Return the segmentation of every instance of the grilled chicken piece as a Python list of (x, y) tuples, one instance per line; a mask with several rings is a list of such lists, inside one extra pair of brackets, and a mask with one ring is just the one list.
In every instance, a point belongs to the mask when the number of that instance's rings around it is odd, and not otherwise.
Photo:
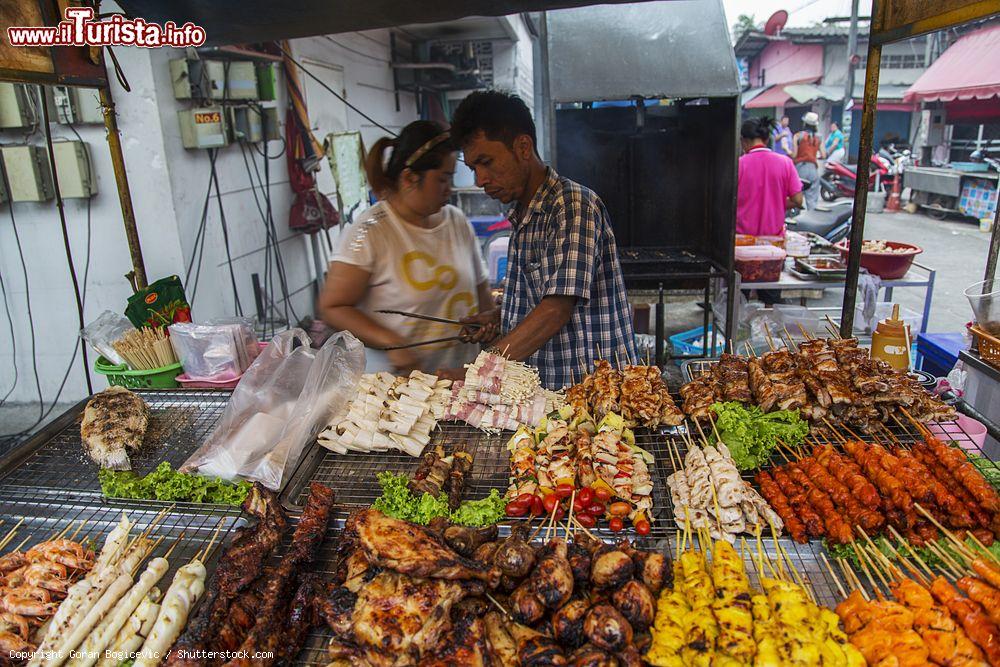
[(585, 585), (589, 582), (592, 563), (592, 557), (589, 551), (576, 542), (569, 545), (567, 558), (570, 564), (575, 584), (579, 586)]
[(509, 537), (500, 544), (496, 551), (493, 562), (504, 575), (518, 579), (525, 577), (532, 569), (535, 563), (536, 557), (535, 550), (524, 540), (524, 531), (518, 526), (513, 528)]
[(566, 658), (561, 649), (554, 640), (547, 636), (523, 625), (512, 623), (507, 628), (516, 644), (519, 662), (522, 667), (561, 667), (568, 664)]
[(609, 604), (599, 604), (588, 611), (584, 624), (584, 632), (587, 639), (599, 648), (612, 653), (619, 652), (632, 642), (633, 636), (633, 630), (629, 622), (619, 611)]
[(557, 538), (550, 541), (549, 545), (551, 549), (547, 555), (539, 561), (529, 580), (536, 595), (549, 609), (557, 609), (564, 605), (571, 597), (574, 585), (574, 579), (572, 569), (567, 558), (567, 545), (564, 539)]
[(591, 571), (591, 580), (594, 585), (600, 588), (617, 588), (633, 577), (634, 565), (630, 557), (624, 552), (618, 549), (612, 549), (598, 553), (593, 559)]
[(516, 644), (507, 629), (505, 621), (497, 611), (490, 611), (485, 614), (484, 621), (487, 642), (491, 663), (499, 667), (519, 667), (519, 663)]
[(483, 621), (472, 613), (457, 614), (452, 623), (451, 631), (444, 634), (436, 651), (431, 655), (424, 658), (418, 663), (419, 667), (448, 667), (458, 665), (472, 667), (479, 667), (490, 664)]
[(546, 611), (545, 604), (534, 591), (529, 582), (525, 581), (514, 590), (509, 599), (511, 613), (515, 620), (526, 625), (533, 625), (544, 617)]
[(430, 653), (450, 626), (450, 614), (452, 606), (474, 590), (470, 583), (433, 579), (415, 579), (392, 571), (383, 571), (364, 587), (358, 596), (351, 615), (351, 642), (364, 651), (365, 657), (372, 666), (390, 665), (416, 661)]
[(632, 558), (636, 574), (655, 596), (667, 585), (673, 582), (672, 562), (669, 557), (663, 553), (635, 549), (626, 541), (621, 544), (620, 549)]
[(586, 644), (575, 651), (570, 655), (568, 664), (572, 667), (619, 667), (619, 663), (614, 657), (603, 650), (591, 644)]
[(149, 408), (139, 396), (122, 387), (112, 386), (90, 399), (85, 408), (81, 425), (81, 438), (86, 452), (91, 459), (104, 469), (119, 470), (131, 470), (128, 452), (137, 450), (141, 446), (149, 421)]
[(500, 542), (488, 542), (476, 548), (471, 557), (475, 561), (488, 568), (494, 561), (495, 555), (500, 545)]
[(486, 567), (474, 561), (459, 556), (426, 528), (389, 517), (376, 510), (369, 509), (358, 513), (348, 527), (356, 531), (360, 546), (364, 551), (370, 563), (416, 577), (429, 577), (448, 580), (477, 579), (485, 582), (492, 588), (497, 585), (500, 575), (499, 569)]
[(446, 543), (459, 554), (466, 557), (471, 557), (476, 549), (482, 545), (496, 540), (498, 535), (498, 529), (495, 524), (487, 527), (478, 528), (456, 525), (451, 525), (445, 529), (443, 535)]
[(566, 605), (554, 612), (551, 619), (552, 633), (557, 642), (561, 645), (575, 648), (580, 646), (585, 641), (584, 630), (584, 621), (591, 604), (588, 600), (582, 599), (570, 600)]
[(642, 583), (634, 579), (627, 582), (620, 588), (616, 589), (612, 596), (612, 601), (615, 606), (629, 622), (636, 631), (642, 631), (653, 625), (656, 609), (656, 601), (649, 589)]

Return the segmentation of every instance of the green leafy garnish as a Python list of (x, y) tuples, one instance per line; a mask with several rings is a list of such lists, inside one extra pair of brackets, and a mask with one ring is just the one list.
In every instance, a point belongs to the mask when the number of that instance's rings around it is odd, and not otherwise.
[(746, 470), (759, 467), (768, 461), (779, 440), (791, 447), (796, 447), (803, 441), (809, 431), (809, 424), (801, 419), (798, 412), (787, 410), (765, 413), (755, 406), (745, 406), (737, 402), (713, 403), (712, 408), (718, 416), (716, 423), (722, 442), (727, 446), (737, 467), (741, 470)]
[(1000, 467), (990, 459), (980, 455), (967, 452), (966, 453), (971, 462), (977, 469), (994, 488), (1000, 489)]
[(491, 490), (490, 495), (483, 499), (463, 502), (453, 513), (449, 511), (446, 494), (442, 493), (437, 498), (425, 492), (418, 499), (408, 488), (409, 478), (404, 474), (399, 474), (386, 471), (376, 475), (377, 479), (382, 489), (382, 495), (373, 503), (372, 507), (391, 517), (425, 525), (435, 518), (444, 517), (457, 524), (476, 527), (494, 524), (504, 516), (505, 502), (496, 489)]
[[(895, 561), (901, 555), (912, 563), (916, 565), (911, 548), (897, 541), (891, 541), (885, 537), (878, 537), (873, 540), (879, 550), (891, 561)], [(847, 560), (856, 568), (863, 567), (858, 559), (857, 554), (851, 545), (831, 544), (824, 538), (823, 544), (832, 557)], [(945, 564), (935, 552), (925, 547), (912, 547), (913, 552), (929, 567), (940, 567)], [(946, 553), (953, 561), (961, 563), (965, 561), (947, 538), (942, 537), (936, 544), (937, 550)], [(1000, 542), (995, 542), (987, 549), (996, 556), (1000, 558)], [(980, 553), (980, 549), (970, 537), (965, 543), (973, 553)], [(869, 563), (865, 563), (865, 567), (870, 567)]]
[(238, 506), (242, 504), (252, 486), (247, 480), (234, 483), (225, 480), (184, 473), (173, 470), (168, 462), (161, 462), (153, 471), (143, 477), (129, 471), (100, 470), (98, 476), (103, 494), (108, 497), (127, 499), (138, 499), (230, 505)]

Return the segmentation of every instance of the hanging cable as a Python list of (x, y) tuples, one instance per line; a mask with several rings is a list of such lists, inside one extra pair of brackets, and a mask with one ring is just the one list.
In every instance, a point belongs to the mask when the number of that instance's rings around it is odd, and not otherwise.
[(0, 295), (3, 299), (5, 313), (8, 320), (12, 352), (12, 362), (14, 373), (13, 382), (10, 388), (0, 401), (0, 406), (4, 405), (7, 400), (16, 388), (18, 381), (17, 352), (16, 339), (5, 285), (2, 274), (0, 274)]
[[(43, 115), (43, 122), (47, 148), (51, 167), (51, 173), (64, 244), (65, 253), (72, 283), (77, 307), (79, 330), (83, 329), (86, 325), (80, 288), (74, 264), (62, 197), (60, 191), (51, 132), (48, 104), (43, 91), (40, 98)], [(93, 385), (90, 377), (88, 355), (85, 347), (82, 352), (84, 375), (89, 394), (93, 394)]]
[[(32, 367), (36, 386), (36, 391), (39, 403), (39, 414), (42, 414), (44, 407), (37, 364), (36, 336), (31, 303), (30, 288), (24, 255), (17, 225), (12, 206), (8, 204), (8, 209), (22, 270), (25, 289), (26, 310), (31, 338)], [(9, 183), (7, 183), (8, 191), (9, 193)]]
[(329, 92), (362, 117), (394, 137), (398, 135), (397, 134), (369, 116), (352, 104), (343, 96), (335, 91), (308, 70), (293, 58), (280, 44), (276, 42), (277, 48), (294, 64), (303, 72), (319, 84), (323, 88)]
[(229, 242), (228, 227), (222, 202), (222, 195), (218, 180), (217, 171), (213, 165), (211, 177), (215, 187), (222, 231), (224, 240), (224, 244), (229, 274), (231, 279), (231, 285), (237, 314), (241, 317), (243, 316), (243, 311), (238, 293), (232, 261), (230, 244)]

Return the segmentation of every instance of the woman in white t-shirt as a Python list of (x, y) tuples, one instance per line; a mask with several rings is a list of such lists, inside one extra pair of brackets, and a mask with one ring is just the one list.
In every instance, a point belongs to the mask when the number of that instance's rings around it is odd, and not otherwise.
[(459, 367), (475, 358), (479, 346), (454, 341), (398, 350), (382, 351), (375, 349), (459, 335), (458, 326), (376, 312), (380, 310), (398, 310), (455, 320), (493, 307), (487, 273), (473, 229), (461, 210), (448, 204), (456, 159), (448, 133), (432, 121), (417, 121), (407, 125), (397, 137), (377, 140), (367, 157), (365, 166), (369, 182), (381, 199), (345, 230), (333, 259), (318, 307), (323, 319), (335, 329), (350, 331), (366, 345), (367, 371), (390, 370), (404, 374), (415, 368), (429, 372)]

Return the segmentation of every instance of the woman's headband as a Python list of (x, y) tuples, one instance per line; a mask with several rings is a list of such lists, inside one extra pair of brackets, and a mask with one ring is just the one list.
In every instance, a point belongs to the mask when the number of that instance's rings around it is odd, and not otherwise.
[(430, 151), (442, 143), (450, 138), (450, 132), (446, 131), (428, 141), (415, 151), (411, 155), (404, 163), (404, 167), (409, 168)]

